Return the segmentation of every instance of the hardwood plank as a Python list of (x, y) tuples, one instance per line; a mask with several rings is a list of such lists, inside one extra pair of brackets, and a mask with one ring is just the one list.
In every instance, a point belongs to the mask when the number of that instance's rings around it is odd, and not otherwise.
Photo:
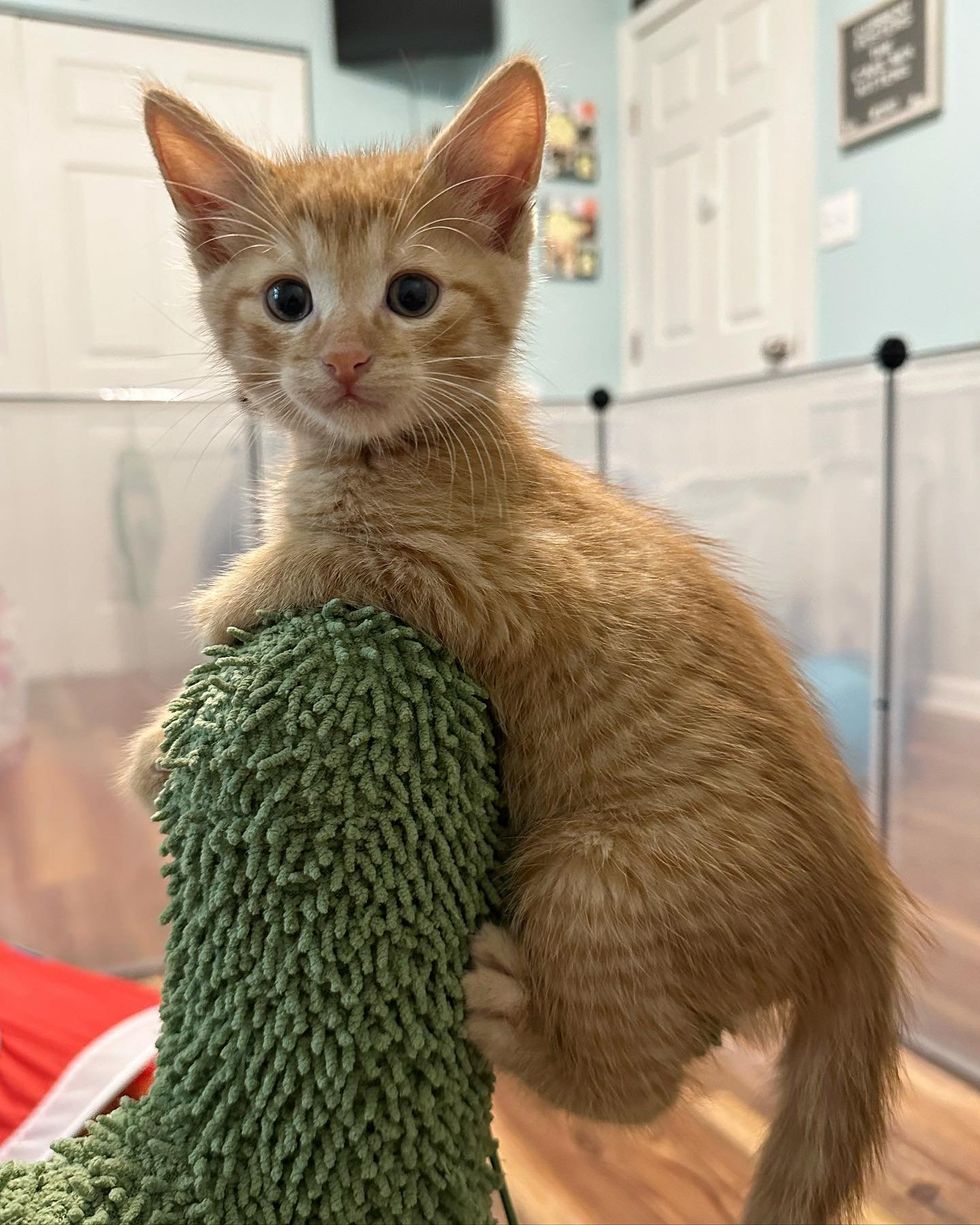
[(141, 722), (148, 707), (163, 696), (163, 684), (143, 677), (61, 678), (33, 684), (29, 694), (27, 752), (0, 774), (0, 881), (4, 884), (0, 918), (0, 936), (62, 959), (99, 969), (161, 961), (165, 935), (157, 920), (167, 898), (160, 873), (159, 830), (135, 801), (118, 793), (113, 784), (125, 736)]

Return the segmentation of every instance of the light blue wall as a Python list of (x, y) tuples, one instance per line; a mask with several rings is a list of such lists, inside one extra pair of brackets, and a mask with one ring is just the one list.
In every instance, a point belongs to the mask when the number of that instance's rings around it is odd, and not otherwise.
[[(619, 251), (617, 27), (630, 10), (628, 0), (503, 0), (503, 48), (508, 51), (528, 50), (542, 57), (550, 91), (555, 101), (591, 98), (598, 107), (600, 178), (593, 191), (600, 203), (599, 232), (602, 263), (600, 278), (593, 283), (541, 282), (533, 302), (528, 339), (528, 377), (542, 395), (580, 397), (597, 385), (618, 386), (621, 275)], [(582, 189), (592, 195), (591, 185)]]
[[(602, 178), (595, 192), (600, 198), (604, 265), (600, 281), (589, 284), (544, 283), (538, 288), (526, 340), (528, 378), (543, 395), (579, 397), (597, 383), (616, 385), (618, 374), (619, 280), (616, 180), (616, 22), (628, 12), (628, 0), (499, 0), (502, 51), (527, 50), (541, 56), (555, 98), (592, 98), (598, 105)], [(19, 0), (13, 4), (0, 1), (0, 10), (160, 29), (174, 33), (243, 40), (302, 49), (310, 56), (314, 130), (318, 141), (333, 149), (419, 134), (444, 121), (488, 63), (476, 60), (425, 63), (409, 71), (402, 66), (356, 71), (336, 65), (329, 0)]]
[(880, 336), (893, 331), (905, 336), (915, 348), (980, 340), (980, 0), (945, 0), (945, 101), (942, 115), (843, 152), (837, 148), (836, 23), (866, 7), (866, 0), (819, 0), (817, 167), (818, 197), (854, 187), (861, 195), (861, 229), (855, 244), (817, 254), (818, 357), (830, 359), (868, 352)]

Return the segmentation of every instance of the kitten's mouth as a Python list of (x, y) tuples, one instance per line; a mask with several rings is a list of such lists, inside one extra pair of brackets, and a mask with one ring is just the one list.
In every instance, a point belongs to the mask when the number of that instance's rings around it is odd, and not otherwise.
[(362, 408), (377, 409), (379, 405), (361, 392), (350, 390), (336, 397), (323, 406), (329, 411), (347, 408)]

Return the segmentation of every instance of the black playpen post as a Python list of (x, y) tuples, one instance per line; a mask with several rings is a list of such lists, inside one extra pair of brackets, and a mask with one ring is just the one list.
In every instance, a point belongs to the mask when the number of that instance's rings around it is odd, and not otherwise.
[(877, 346), (876, 359), (884, 374), (884, 390), (881, 449), (882, 456), (881, 494), (879, 628), (877, 680), (875, 701), (876, 721), (876, 801), (880, 840), (887, 849), (890, 832), (890, 799), (893, 693), (893, 650), (895, 579), (895, 556), (897, 388), (896, 372), (905, 364), (909, 353), (905, 343), (900, 337), (887, 337)]
[(606, 480), (608, 476), (608, 456), (606, 412), (612, 401), (611, 393), (603, 387), (598, 387), (590, 393), (589, 402), (594, 412), (595, 419), (596, 469), (598, 475), (602, 480)]

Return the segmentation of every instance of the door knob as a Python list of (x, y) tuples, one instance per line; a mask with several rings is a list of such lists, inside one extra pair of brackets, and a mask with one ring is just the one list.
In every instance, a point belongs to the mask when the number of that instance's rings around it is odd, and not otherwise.
[(764, 361), (773, 368), (777, 367), (789, 357), (794, 350), (792, 338), (784, 335), (774, 335), (763, 340), (760, 347), (761, 355)]

